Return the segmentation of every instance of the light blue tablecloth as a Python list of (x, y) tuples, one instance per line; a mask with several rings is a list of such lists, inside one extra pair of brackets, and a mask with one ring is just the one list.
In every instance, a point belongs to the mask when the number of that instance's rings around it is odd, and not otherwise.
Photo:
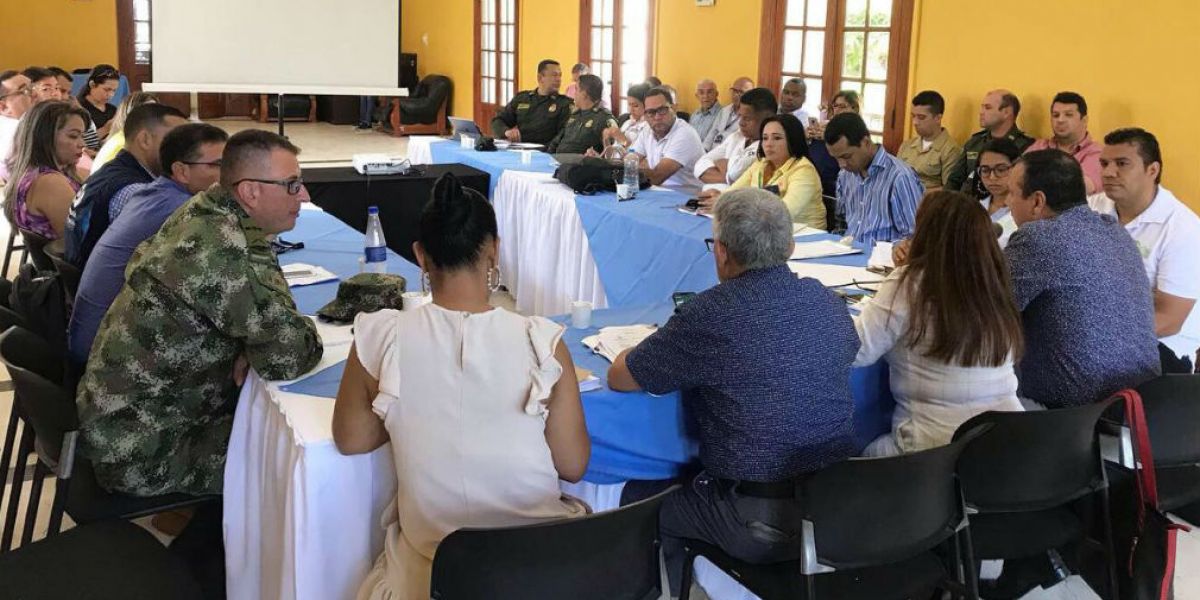
[[(293, 230), (279, 236), (289, 242), (304, 242), (305, 248), (278, 255), (280, 264), (304, 263), (324, 267), (343, 280), (359, 273), (359, 258), (363, 256), (364, 235), (350, 227), (331, 215), (319, 210), (302, 210)], [(318, 310), (335, 298), (339, 280), (290, 289), (301, 313), (314, 316)], [(408, 289), (419, 290), (420, 272), (419, 268), (388, 249), (388, 273), (398, 274), (406, 278)]]
[(551, 173), (555, 172), (555, 167), (551, 165), (551, 156), (543, 152), (533, 152), (531, 165), (521, 165), (521, 153), (502, 149), (494, 152), (479, 152), (472, 149), (462, 149), (457, 141), (431, 142), (430, 149), (433, 163), (461, 163), (489, 173), (489, 199), (493, 197), (496, 186), (503, 171), (510, 170)]

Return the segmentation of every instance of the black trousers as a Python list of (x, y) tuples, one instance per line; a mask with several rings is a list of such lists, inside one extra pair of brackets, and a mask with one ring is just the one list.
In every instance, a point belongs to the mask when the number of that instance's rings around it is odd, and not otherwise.
[(217, 600), (226, 598), (225, 575), (225, 556), (223, 542), (223, 500), (215, 500), (196, 507), (196, 511), (192, 518), (184, 529), (169, 546), (169, 550), (179, 556), (190, 568), (206, 599)]
[(1159, 342), (1159, 348), (1162, 374), (1192, 374), (1194, 370), (1191, 357), (1178, 357), (1170, 348)]
[(800, 557), (799, 539), (802, 520), (800, 508), (794, 499), (769, 499), (740, 494), (737, 485), (718, 480), (702, 472), (681, 489), (665, 499), (660, 512), (660, 536), (672, 596), (679, 596), (685, 556), (682, 539), (687, 538), (700, 540), (717, 546), (734, 558), (756, 564), (762, 564), (794, 560)]

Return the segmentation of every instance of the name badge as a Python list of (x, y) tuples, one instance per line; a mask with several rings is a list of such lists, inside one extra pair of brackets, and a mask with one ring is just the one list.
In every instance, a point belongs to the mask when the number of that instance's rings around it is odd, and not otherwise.
[(527, 110), (531, 107), (529, 103), (519, 103), (516, 108), (518, 111), (523, 110)]
[(973, 161), (978, 159), (980, 153), (978, 152), (967, 152), (966, 155), (967, 159)]
[(585, 122), (584, 127), (586, 128), (590, 128), (593, 126), (593, 122), (595, 122), (591, 119), (589, 119), (589, 120)]
[(551, 104), (548, 109), (549, 112), (556, 112), (557, 108), (557, 104)]

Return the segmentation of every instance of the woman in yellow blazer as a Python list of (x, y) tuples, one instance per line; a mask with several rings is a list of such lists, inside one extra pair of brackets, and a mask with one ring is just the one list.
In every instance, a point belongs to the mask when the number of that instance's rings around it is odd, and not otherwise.
[(773, 187), (787, 206), (793, 222), (824, 230), (826, 226), (826, 212), (822, 197), (822, 188), (818, 172), (808, 157), (808, 149), (804, 128), (799, 119), (790, 114), (770, 116), (762, 122), (760, 133), (759, 159), (743, 173), (741, 177), (731, 185), (729, 189), (748, 187), (766, 188)]

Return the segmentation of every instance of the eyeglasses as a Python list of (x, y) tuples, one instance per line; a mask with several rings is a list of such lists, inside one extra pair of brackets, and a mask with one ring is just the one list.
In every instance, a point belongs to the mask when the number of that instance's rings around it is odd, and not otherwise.
[(27, 95), (31, 95), (31, 91), (29, 87), (25, 86), (7, 94), (0, 95), (0, 100), (13, 96)]
[[(208, 166), (216, 168), (220, 168), (222, 165), (222, 160), (218, 159), (218, 160), (206, 162), (186, 161), (178, 161), (186, 165), (193, 166)], [(285, 181), (283, 182), (271, 182), (274, 183), (279, 183), (282, 185), (289, 185), (289, 193), (292, 194), (299, 193), (290, 191), (290, 185)], [(263, 182), (260, 180), (251, 180), (254, 181), (258, 181)]]
[(1001, 164), (993, 167), (985, 166), (980, 166), (978, 169), (981, 178), (988, 177), (1000, 178), (1006, 176), (1014, 166), (1010, 164)]
[(645, 114), (652, 117), (665, 116), (670, 110), (670, 106), (663, 106), (652, 109), (648, 108), (644, 110)]
[(234, 183), (235, 186), (243, 182), (248, 181), (260, 183), (278, 185), (284, 187), (289, 195), (295, 195), (299, 193), (303, 186), (303, 180), (299, 178), (283, 180), (274, 180), (250, 178), (243, 178)]
[(836, 102), (831, 105), (832, 110), (839, 110), (843, 111), (847, 110), (851, 110), (851, 106), (846, 103), (838, 103)]
[(712, 253), (716, 242), (715, 238), (706, 238), (704, 241), (708, 252)]

